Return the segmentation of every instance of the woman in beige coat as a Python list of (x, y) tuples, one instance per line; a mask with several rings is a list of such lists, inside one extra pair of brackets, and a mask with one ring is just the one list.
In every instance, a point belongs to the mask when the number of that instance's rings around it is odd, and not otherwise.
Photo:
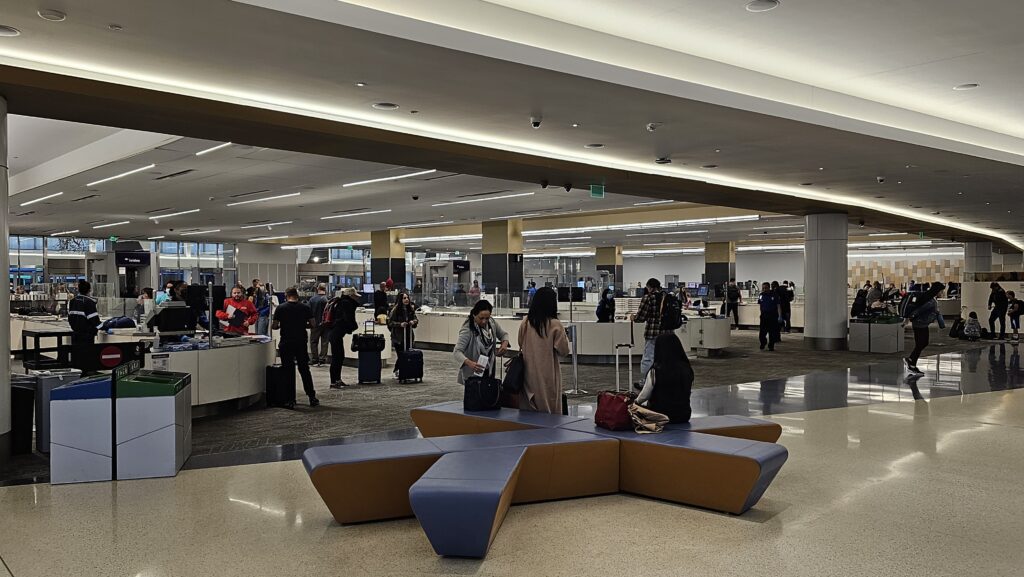
[(565, 329), (557, 318), (557, 294), (551, 287), (543, 287), (537, 291), (531, 303), (528, 315), (519, 328), (519, 345), (525, 368), (524, 386), (519, 396), (519, 409), (562, 415), (562, 392), (560, 366), (560, 359), (568, 354), (570, 349)]

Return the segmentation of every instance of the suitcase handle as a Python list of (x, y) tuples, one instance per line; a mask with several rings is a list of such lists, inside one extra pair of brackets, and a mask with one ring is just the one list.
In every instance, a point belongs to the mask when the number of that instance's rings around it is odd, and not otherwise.
[[(364, 322), (364, 334), (374, 334), (377, 332), (375, 331), (376, 321), (374, 320), (368, 320)], [(366, 328), (369, 327), (369, 329)]]

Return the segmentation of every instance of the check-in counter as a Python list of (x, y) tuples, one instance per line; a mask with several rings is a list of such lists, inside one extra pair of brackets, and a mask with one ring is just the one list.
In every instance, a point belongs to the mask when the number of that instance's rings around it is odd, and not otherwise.
[(251, 342), (243, 345), (215, 347), (199, 350), (177, 351), (155, 351), (146, 354), (145, 364), (146, 368), (182, 373), (191, 374), (191, 403), (193, 407), (241, 399), (251, 399), (265, 392), (266, 366), (274, 364), (276, 355), (274, 342)]
[[(755, 302), (744, 302), (738, 306), (739, 324), (744, 327), (759, 327), (760, 323), (760, 306)], [(795, 302), (791, 304), (791, 310), (790, 323), (792, 328), (798, 328), (802, 329), (804, 326), (804, 306), (802, 302), (798, 303)]]

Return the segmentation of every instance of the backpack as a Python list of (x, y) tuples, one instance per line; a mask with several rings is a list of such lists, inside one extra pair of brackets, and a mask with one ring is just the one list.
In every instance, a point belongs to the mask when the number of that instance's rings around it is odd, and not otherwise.
[(727, 288), (727, 298), (729, 302), (735, 302), (739, 300), (740, 296), (740, 291), (738, 286), (729, 285)]
[(665, 331), (670, 330), (675, 330), (681, 327), (683, 323), (682, 316), (682, 307), (681, 302), (674, 294), (668, 293), (664, 293), (661, 300), (660, 325), (661, 330)]
[(909, 319), (913, 313), (923, 301), (921, 293), (908, 293), (907, 295), (903, 296), (897, 308), (898, 314), (901, 318)]
[(337, 319), (339, 299), (333, 298), (325, 305), (320, 325), (327, 328), (333, 327)]

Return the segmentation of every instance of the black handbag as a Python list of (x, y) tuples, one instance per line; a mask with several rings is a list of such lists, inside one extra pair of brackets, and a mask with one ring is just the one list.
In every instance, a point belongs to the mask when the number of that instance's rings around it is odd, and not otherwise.
[(472, 376), (466, 380), (465, 384), (464, 401), (464, 410), (469, 411), (482, 411), (495, 410), (500, 408), (501, 389), (502, 384), (498, 379), (487, 376)]
[(518, 355), (510, 360), (506, 367), (505, 377), (500, 387), (506, 392), (512, 394), (516, 394), (523, 390), (525, 375), (525, 364), (522, 355)]

